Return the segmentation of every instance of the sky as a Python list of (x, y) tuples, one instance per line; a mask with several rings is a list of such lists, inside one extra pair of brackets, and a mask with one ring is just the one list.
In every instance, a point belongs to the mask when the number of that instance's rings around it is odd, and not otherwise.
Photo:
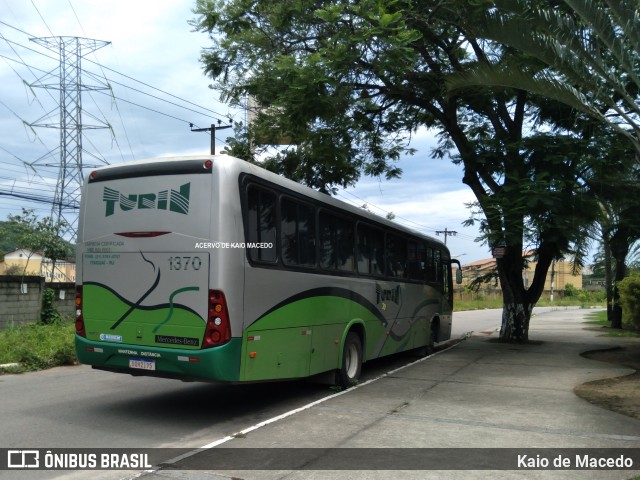
[[(211, 45), (207, 35), (193, 30), (188, 21), (194, 19), (195, 0), (0, 0), (0, 149), (0, 220), (31, 207), (41, 217), (51, 215), (51, 205), (18, 197), (52, 199), (58, 175), (60, 131), (53, 128), (28, 126), (32, 124), (59, 124), (59, 90), (43, 89), (37, 85), (57, 82), (59, 55), (29, 39), (57, 36), (76, 37), (101, 41), (97, 50), (88, 49), (82, 61), (83, 83), (92, 91), (82, 91), (83, 124), (88, 127), (83, 138), (85, 174), (97, 166), (154, 157), (207, 154), (210, 147), (210, 135), (191, 131), (190, 124), (202, 128), (218, 122), (245, 121), (245, 113), (219, 102), (217, 93), (210, 88), (211, 79), (205, 77), (200, 59), (201, 50)], [(471, 214), (466, 205), (474, 200), (471, 190), (462, 183), (462, 168), (445, 159), (432, 159), (431, 150), (435, 144), (434, 132), (419, 129), (410, 143), (417, 153), (398, 161), (404, 175), (392, 181), (364, 176), (355, 187), (339, 191), (337, 198), (384, 216), (392, 211), (396, 221), (418, 231), (444, 240), (445, 236), (435, 234), (444, 230), (458, 232), (445, 237), (451, 254), (465, 263), (490, 257), (488, 247), (476, 242), (478, 229), (461, 225)], [(215, 137), (218, 152), (231, 130), (220, 130)]]

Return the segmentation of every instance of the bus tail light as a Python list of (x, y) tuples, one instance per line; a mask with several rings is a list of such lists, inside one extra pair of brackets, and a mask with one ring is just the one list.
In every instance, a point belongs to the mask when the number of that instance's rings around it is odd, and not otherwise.
[(208, 315), (208, 319), (202, 344), (202, 348), (208, 348), (222, 345), (228, 342), (231, 338), (231, 334), (230, 321), (225, 298), (223, 292), (218, 290), (209, 290)]
[(76, 333), (82, 337), (86, 337), (85, 325), (84, 322), (82, 304), (82, 286), (76, 286), (75, 304), (76, 310), (76, 316), (75, 325)]

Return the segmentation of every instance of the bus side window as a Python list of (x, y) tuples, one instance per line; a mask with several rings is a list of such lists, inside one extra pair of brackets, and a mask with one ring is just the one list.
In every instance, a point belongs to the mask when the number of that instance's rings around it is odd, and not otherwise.
[(407, 278), (407, 242), (404, 238), (391, 234), (387, 234), (386, 237), (387, 257), (386, 261), (387, 271), (387, 275), (388, 275), (394, 278)]
[(414, 241), (413, 239), (408, 242), (408, 277), (413, 280), (418, 280), (424, 282), (426, 281), (426, 268), (425, 247), (424, 243)]
[(292, 266), (297, 266), (316, 267), (315, 225), (315, 211), (311, 206), (289, 199), (282, 199), (281, 204), (281, 248), (283, 263)]
[(382, 275), (384, 271), (384, 253), (383, 232), (365, 225), (358, 225), (357, 231), (358, 239), (358, 269), (359, 273), (375, 275)]
[(321, 268), (345, 271), (353, 271), (355, 267), (354, 238), (354, 226), (352, 221), (344, 218), (335, 216), (326, 212), (321, 212), (319, 216), (320, 260)]
[(426, 281), (433, 283), (442, 281), (442, 273), (440, 257), (440, 251), (435, 249), (436, 248), (427, 247), (427, 257), (426, 262), (427, 266), (426, 277)]
[(276, 197), (273, 192), (251, 185), (247, 191), (248, 225), (248, 234), (247, 243), (256, 243), (267, 244), (267, 248), (248, 248), (250, 260), (257, 261), (275, 263), (277, 259), (276, 248)]
[(434, 268), (434, 272), (435, 276), (434, 281), (441, 285), (442, 285), (443, 281), (443, 274), (442, 265), (441, 252), (435, 248), (433, 252), (434, 254), (434, 262), (433, 260)]
[(453, 301), (453, 292), (450, 273), (451, 271), (450, 260), (443, 255), (442, 258), (441, 268), (440, 269), (442, 273), (442, 281), (444, 296), (450, 303)]

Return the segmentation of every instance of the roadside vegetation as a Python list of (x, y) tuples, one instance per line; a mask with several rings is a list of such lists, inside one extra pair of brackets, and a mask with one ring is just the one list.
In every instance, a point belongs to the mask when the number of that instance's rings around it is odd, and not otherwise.
[[(557, 292), (552, 302), (548, 295), (543, 296), (536, 304), (537, 307), (551, 307), (556, 306), (560, 307), (575, 306), (586, 308), (599, 307), (606, 308), (606, 293), (603, 291), (592, 292), (583, 290), (578, 290), (567, 284), (568, 288), (563, 291)], [(492, 293), (489, 294), (481, 292), (457, 294), (454, 298), (454, 311), (459, 311), (503, 308), (503, 301), (502, 296)], [(606, 311), (604, 315), (606, 319)]]
[(587, 319), (588, 328), (599, 331), (608, 336), (617, 337), (636, 337), (640, 338), (640, 327), (629, 321), (623, 321), (623, 329), (612, 328), (609, 320), (608, 320), (606, 311), (598, 311), (590, 314)]
[[(56, 312), (52, 312), (45, 297), (43, 315), (40, 322), (21, 326), (10, 327), (0, 332), (0, 365), (11, 364), (0, 369), (0, 373), (18, 373), (45, 369), (63, 365), (72, 365), (77, 362), (74, 346), (74, 326), (72, 321), (59, 316)], [(574, 296), (563, 292), (552, 302), (547, 299), (539, 301), (538, 306), (556, 306), (605, 307), (603, 293), (578, 291)], [(474, 310), (494, 308), (502, 308), (502, 298), (498, 295), (493, 296), (477, 293), (469, 300), (455, 300), (455, 311)], [(595, 313), (591, 316), (594, 327), (607, 327), (606, 311)], [(630, 335), (629, 331), (606, 328), (611, 334)]]
[(74, 325), (72, 321), (59, 318), (49, 324), (37, 323), (12, 327), (0, 331), (0, 365), (11, 364), (16, 365), (0, 368), (1, 373), (18, 373), (45, 369), (63, 365), (71, 365), (76, 363), (76, 358), (74, 344)]

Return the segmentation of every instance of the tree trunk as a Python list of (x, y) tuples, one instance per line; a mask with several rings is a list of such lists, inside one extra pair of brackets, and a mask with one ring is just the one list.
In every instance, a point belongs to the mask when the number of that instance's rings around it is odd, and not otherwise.
[(533, 305), (521, 303), (503, 303), (502, 325), (500, 333), (500, 337), (503, 341), (510, 342), (518, 342), (523, 343), (528, 341), (528, 333)]
[(553, 259), (553, 254), (547, 243), (543, 243), (538, 249), (536, 266), (531, 284), (528, 289), (524, 286), (523, 275), (523, 267), (522, 246), (518, 245), (519, 249), (507, 250), (505, 257), (497, 260), (497, 265), (503, 296), (503, 311), (500, 337), (502, 341), (522, 343), (529, 341), (528, 332), (532, 311), (544, 290), (545, 280)]
[(616, 267), (615, 282), (613, 292), (613, 302), (611, 324), (611, 328), (622, 329), (622, 309), (618, 287), (618, 283), (623, 280), (626, 274), (626, 266), (624, 262), (624, 256), (622, 261), (616, 258)]
[(611, 250), (608, 235), (603, 230), (603, 246), (604, 252), (605, 274), (605, 287), (606, 291), (607, 313), (607, 320), (613, 324), (613, 277), (611, 257)]
[(618, 288), (618, 283), (626, 277), (626, 260), (629, 250), (628, 234), (621, 226), (611, 240), (611, 250), (615, 263), (615, 270), (613, 294), (613, 300), (611, 328), (622, 329), (622, 310)]

